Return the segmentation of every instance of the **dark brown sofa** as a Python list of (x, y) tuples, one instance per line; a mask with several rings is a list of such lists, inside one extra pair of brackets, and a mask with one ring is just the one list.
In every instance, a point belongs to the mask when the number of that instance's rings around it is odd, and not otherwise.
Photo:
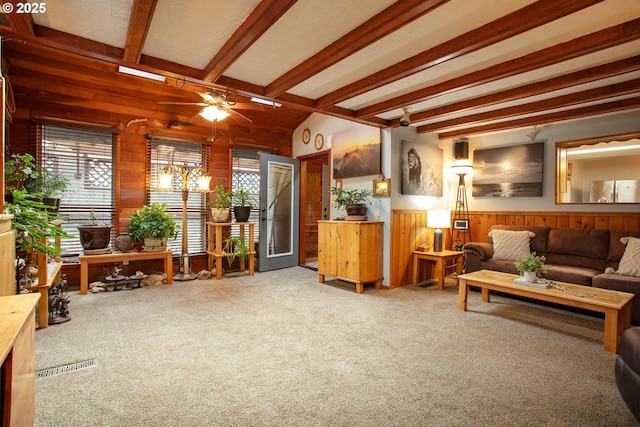
[[(628, 232), (590, 229), (556, 228), (552, 227), (496, 225), (490, 228), (515, 231), (528, 230), (536, 235), (530, 239), (530, 250), (546, 257), (544, 277), (552, 280), (610, 289), (632, 293), (636, 295), (633, 301), (632, 321), (640, 323), (640, 278), (615, 273), (626, 246), (619, 241), (621, 237), (630, 236), (640, 238), (640, 232)], [(485, 243), (471, 242), (465, 244), (463, 248), (465, 259), (465, 273), (485, 269), (518, 274), (513, 261), (492, 259), (493, 253), (493, 241), (488, 235)]]

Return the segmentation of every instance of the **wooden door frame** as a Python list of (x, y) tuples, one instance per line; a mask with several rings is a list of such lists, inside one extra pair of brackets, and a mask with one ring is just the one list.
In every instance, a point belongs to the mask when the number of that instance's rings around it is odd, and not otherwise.
[(300, 196), (299, 198), (300, 202), (299, 237), (299, 264), (304, 266), (306, 259), (306, 244), (305, 240), (306, 218), (304, 214), (303, 208), (306, 204), (306, 196), (307, 184), (306, 180), (307, 162), (311, 160), (321, 159), (326, 156), (327, 165), (331, 166), (331, 149), (296, 157), (300, 162)]

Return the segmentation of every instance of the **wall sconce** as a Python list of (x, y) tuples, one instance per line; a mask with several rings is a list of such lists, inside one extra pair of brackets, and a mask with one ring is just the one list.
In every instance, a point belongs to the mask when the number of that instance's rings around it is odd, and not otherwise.
[(427, 210), (427, 227), (431, 228), (435, 228), (434, 235), (434, 241), (433, 248), (434, 252), (442, 252), (443, 248), (443, 233), (441, 228), (450, 228), (451, 215), (449, 210)]

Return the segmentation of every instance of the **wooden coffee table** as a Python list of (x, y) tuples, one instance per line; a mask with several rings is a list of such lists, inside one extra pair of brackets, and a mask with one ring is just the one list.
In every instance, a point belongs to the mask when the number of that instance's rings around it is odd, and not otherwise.
[(604, 326), (604, 347), (606, 351), (617, 354), (618, 339), (625, 330), (630, 327), (631, 317), (631, 304), (634, 294), (561, 282), (553, 282), (562, 289), (552, 288), (541, 288), (513, 283), (519, 276), (512, 274), (486, 270), (478, 271), (458, 276), (459, 282), (458, 308), (463, 311), (467, 311), (468, 286), (481, 287), (482, 302), (489, 302), (491, 290), (564, 305), (604, 313), (605, 317)]

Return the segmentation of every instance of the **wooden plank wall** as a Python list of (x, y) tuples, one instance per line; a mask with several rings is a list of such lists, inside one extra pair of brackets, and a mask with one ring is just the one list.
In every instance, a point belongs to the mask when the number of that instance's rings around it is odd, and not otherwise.
[(393, 288), (411, 283), (413, 260), (412, 252), (423, 242), (428, 241), (428, 229), (426, 226), (426, 210), (392, 210), (390, 222), (391, 226), (390, 233), (390, 274), (389, 287)]
[[(546, 226), (568, 228), (603, 229), (633, 231), (640, 231), (640, 212), (609, 213), (593, 212), (537, 212), (475, 211), (470, 213), (471, 240), (485, 242), (487, 234), (491, 226), (499, 224), (514, 225)], [(392, 210), (391, 214), (390, 247), (390, 276), (389, 287), (394, 288), (411, 283), (413, 263), (412, 252), (423, 242), (432, 243), (432, 232), (426, 225), (426, 211), (420, 210)], [(450, 232), (445, 231), (444, 238), (444, 248), (450, 248), (451, 244)]]

